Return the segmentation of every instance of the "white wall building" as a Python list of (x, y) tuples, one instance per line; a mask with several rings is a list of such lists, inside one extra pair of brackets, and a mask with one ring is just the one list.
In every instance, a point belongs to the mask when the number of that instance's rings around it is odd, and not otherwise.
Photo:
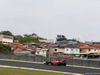
[(40, 55), (46, 57), (47, 55), (47, 53), (48, 49), (37, 49), (35, 55)]
[(0, 36), (0, 43), (7, 44), (12, 44), (13, 42), (13, 36), (1, 35)]
[(79, 54), (80, 53), (80, 49), (78, 48), (65, 48), (65, 53), (70, 54)]

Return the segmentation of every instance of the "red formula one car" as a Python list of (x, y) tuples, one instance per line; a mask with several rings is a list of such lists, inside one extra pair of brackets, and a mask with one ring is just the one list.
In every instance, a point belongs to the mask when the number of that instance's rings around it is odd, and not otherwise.
[(66, 63), (64, 59), (64, 61), (60, 60), (56, 60), (52, 61), (47, 61), (43, 64), (50, 65), (61, 65), (66, 66)]

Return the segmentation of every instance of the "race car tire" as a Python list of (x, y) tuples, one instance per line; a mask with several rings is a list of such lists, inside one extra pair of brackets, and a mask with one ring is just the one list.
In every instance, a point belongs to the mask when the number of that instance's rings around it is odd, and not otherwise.
[(66, 63), (64, 63), (63, 66), (66, 66)]

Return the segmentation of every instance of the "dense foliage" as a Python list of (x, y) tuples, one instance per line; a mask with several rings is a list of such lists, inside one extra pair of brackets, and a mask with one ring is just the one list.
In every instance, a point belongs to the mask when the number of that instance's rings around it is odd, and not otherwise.
[(25, 34), (23, 38), (19, 39), (19, 41), (24, 43), (31, 42), (39, 42), (40, 39), (44, 39), (40, 37), (36, 34), (34, 33), (32, 34)]
[(1, 31), (0, 34), (12, 36), (14, 35), (9, 31)]
[(1, 44), (0, 42), (0, 53), (5, 54), (11, 54), (12, 53), (11, 46), (9, 45)]
[(45, 38), (40, 37), (36, 34), (35, 33), (29, 34), (24, 34), (24, 36), (20, 35), (14, 35), (9, 31), (1, 31), (0, 34), (12, 36), (14, 37), (14, 40), (17, 40), (22, 43), (35, 42), (40, 42), (38, 41)]

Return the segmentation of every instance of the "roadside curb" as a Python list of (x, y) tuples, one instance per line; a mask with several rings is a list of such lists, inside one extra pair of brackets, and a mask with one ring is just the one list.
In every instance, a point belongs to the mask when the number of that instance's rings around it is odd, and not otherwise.
[(20, 67), (12, 66), (0, 65), (0, 67), (9, 68), (21, 69), (30, 70), (35, 70), (40, 71), (51, 72), (60, 73), (68, 75), (70, 74), (71, 75), (84, 75), (82, 74), (73, 73), (65, 72), (61, 72), (57, 71), (49, 70), (38, 69), (32, 68)]

